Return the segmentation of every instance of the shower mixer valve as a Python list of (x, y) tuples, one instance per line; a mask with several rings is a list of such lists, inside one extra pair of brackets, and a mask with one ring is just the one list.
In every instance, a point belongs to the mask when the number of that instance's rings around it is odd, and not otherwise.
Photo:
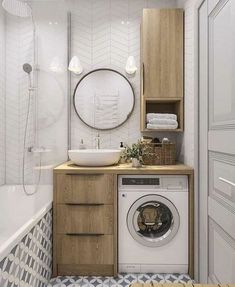
[(32, 147), (28, 147), (28, 152), (31, 153), (37, 154), (50, 152), (53, 150), (45, 148), (44, 146), (38, 147), (30, 146)]

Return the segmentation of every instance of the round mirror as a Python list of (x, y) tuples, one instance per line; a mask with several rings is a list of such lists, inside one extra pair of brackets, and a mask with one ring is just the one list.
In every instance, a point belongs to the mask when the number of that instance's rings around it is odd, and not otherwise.
[(115, 70), (107, 69), (97, 69), (83, 76), (76, 86), (73, 97), (74, 108), (79, 118), (87, 125), (92, 128), (100, 130), (108, 130), (116, 128), (120, 126), (127, 121), (133, 111), (135, 102), (134, 91), (131, 84), (125, 76)]

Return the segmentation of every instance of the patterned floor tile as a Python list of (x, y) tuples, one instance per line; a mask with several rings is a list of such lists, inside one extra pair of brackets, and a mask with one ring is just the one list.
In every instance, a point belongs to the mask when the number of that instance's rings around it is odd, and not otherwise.
[(61, 276), (51, 279), (50, 283), (49, 283), (48, 287), (127, 287), (131, 284), (136, 282), (141, 283), (151, 283), (149, 282), (158, 283), (193, 283), (189, 275), (185, 274), (154, 274), (150, 273), (144, 274), (130, 274), (122, 273), (115, 277), (103, 277), (89, 276), (91, 277), (85, 276), (67, 276), (63, 277)]

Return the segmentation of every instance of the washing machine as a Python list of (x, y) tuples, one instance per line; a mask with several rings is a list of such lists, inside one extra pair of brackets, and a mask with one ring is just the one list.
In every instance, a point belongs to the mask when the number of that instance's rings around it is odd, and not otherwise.
[(119, 272), (136, 273), (188, 273), (188, 180), (187, 176), (161, 175), (120, 175), (118, 179), (118, 261)]

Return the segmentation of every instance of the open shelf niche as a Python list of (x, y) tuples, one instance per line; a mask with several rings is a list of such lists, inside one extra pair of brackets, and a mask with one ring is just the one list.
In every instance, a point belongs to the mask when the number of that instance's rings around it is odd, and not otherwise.
[[(183, 109), (184, 105), (183, 102), (183, 98), (161, 98), (157, 99), (151, 98), (144, 98), (143, 96), (142, 101), (141, 122), (141, 132), (165, 131), (170, 132), (182, 132), (184, 127), (182, 126), (184, 125), (183, 120), (183, 113), (184, 113)], [(169, 113), (176, 114), (177, 116), (178, 124), (178, 128), (176, 129), (147, 129), (147, 122), (146, 117), (147, 113)]]

